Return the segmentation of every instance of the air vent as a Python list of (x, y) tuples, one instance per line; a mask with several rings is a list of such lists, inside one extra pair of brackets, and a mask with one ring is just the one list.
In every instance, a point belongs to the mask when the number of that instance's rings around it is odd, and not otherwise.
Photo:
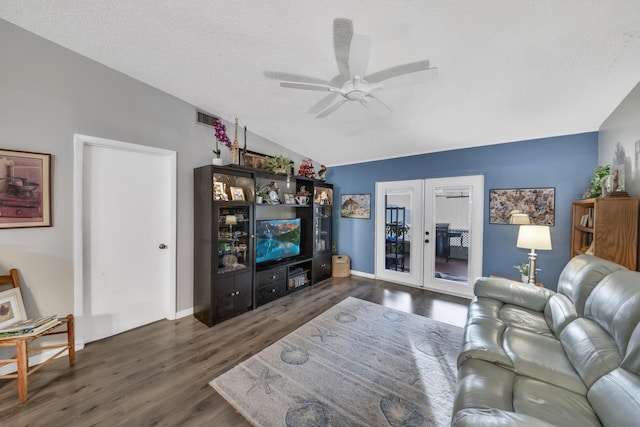
[(219, 120), (220, 119), (214, 116), (210, 115), (209, 115), (203, 112), (197, 111), (197, 122), (201, 124), (207, 125), (212, 127), (215, 125), (215, 121)]

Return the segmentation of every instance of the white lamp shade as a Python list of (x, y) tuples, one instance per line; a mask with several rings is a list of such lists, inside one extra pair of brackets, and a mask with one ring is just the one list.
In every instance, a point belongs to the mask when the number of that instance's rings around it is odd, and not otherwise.
[(510, 217), (510, 224), (530, 224), (530, 220), (528, 215), (524, 213), (512, 213)]
[(550, 230), (548, 226), (534, 225), (520, 225), (516, 247), (530, 249), (551, 250), (552, 248), (550, 233)]
[(235, 215), (227, 215), (225, 218), (225, 224), (228, 225), (237, 225), (237, 219)]

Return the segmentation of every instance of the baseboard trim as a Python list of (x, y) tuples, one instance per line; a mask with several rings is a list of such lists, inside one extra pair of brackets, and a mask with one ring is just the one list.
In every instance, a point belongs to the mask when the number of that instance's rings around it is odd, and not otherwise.
[(373, 279), (375, 279), (376, 278), (374, 274), (363, 272), (352, 270), (350, 270), (351, 275), (368, 278)]
[(177, 319), (193, 315), (194, 311), (193, 307), (190, 308), (178, 311), (175, 318)]

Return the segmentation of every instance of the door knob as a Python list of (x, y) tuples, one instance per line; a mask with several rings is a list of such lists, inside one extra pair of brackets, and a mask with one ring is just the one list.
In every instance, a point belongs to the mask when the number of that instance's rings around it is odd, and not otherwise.
[(163, 243), (162, 243), (159, 245), (159, 249), (166, 249), (167, 247), (167, 245)]
[(430, 233), (429, 231), (426, 231), (425, 234), (426, 235), (428, 236)]
[(425, 243), (429, 243), (430, 242), (429, 239), (425, 239)]

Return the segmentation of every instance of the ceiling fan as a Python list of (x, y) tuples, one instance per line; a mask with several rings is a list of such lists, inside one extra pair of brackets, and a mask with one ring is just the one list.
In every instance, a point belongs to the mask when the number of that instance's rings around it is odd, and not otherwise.
[(281, 80), (280, 87), (328, 92), (332, 92), (320, 100), (310, 108), (309, 113), (315, 114), (319, 118), (326, 117), (348, 102), (357, 102), (367, 108), (377, 111), (392, 112), (391, 108), (373, 94), (383, 88), (382, 82), (394, 78), (412, 73), (423, 72), (425, 76), (435, 77), (437, 73), (437, 68), (429, 66), (429, 61), (425, 60), (399, 65), (366, 75), (371, 45), (371, 36), (353, 33), (353, 24), (351, 20), (342, 18), (335, 18), (333, 25), (334, 50), (339, 74), (330, 80), (326, 80), (302, 75), (278, 72), (264, 71), (265, 77)]

